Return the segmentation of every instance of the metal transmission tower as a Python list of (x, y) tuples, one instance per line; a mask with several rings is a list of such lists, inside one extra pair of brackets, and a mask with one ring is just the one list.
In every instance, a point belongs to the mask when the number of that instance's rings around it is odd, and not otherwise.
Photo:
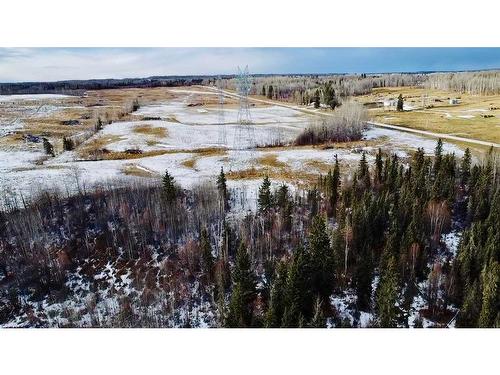
[(234, 144), (234, 148), (237, 149), (254, 148), (256, 144), (255, 141), (255, 134), (252, 122), (248, 98), (251, 88), (251, 78), (249, 75), (248, 67), (247, 65), (243, 71), (238, 67), (237, 90), (239, 98), (239, 109), (237, 119), (238, 126), (235, 133)]
[(219, 125), (218, 134), (218, 144), (222, 146), (226, 146), (227, 142), (225, 122), (224, 111), (224, 101), (223, 82), (220, 75), (217, 80), (217, 89), (219, 102), (218, 111), (218, 127)]

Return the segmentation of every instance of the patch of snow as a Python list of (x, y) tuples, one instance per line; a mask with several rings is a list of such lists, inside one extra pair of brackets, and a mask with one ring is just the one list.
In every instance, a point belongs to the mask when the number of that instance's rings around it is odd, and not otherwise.
[(73, 97), (68, 95), (54, 94), (22, 94), (18, 95), (0, 95), (0, 102), (4, 102), (25, 101), (48, 100), (63, 99)]
[[(396, 150), (400, 148), (408, 148), (416, 150), (418, 148), (423, 148), (425, 153), (428, 155), (433, 155), (437, 143), (437, 139), (433, 139), (402, 131), (399, 131), (385, 128), (375, 127), (371, 127), (365, 131), (363, 139), (370, 140), (385, 137), (388, 139), (386, 146), (390, 146), (390, 148)], [(448, 153), (455, 153), (455, 155), (460, 157), (463, 156), (464, 152), (461, 148), (449, 142), (443, 141), (443, 152)]]
[(442, 239), (444, 243), (445, 243), (447, 248), (453, 255), (454, 258), (457, 254), (459, 243), (463, 232), (459, 232), (453, 231), (452, 232), (445, 234), (442, 235)]
[(466, 110), (466, 112), (488, 112), (488, 110), (486, 109), (468, 109), (470, 110)]

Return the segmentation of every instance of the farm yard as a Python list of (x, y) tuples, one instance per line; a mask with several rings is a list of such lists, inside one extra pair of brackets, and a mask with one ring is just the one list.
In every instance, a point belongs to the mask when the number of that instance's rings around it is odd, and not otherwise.
[[(371, 110), (374, 121), (416, 129), (486, 141), (500, 143), (500, 95), (493, 95), (481, 96), (417, 87), (391, 88), (375, 88), (372, 93), (357, 97), (356, 100), (374, 106)], [(396, 111), (397, 108), (384, 105), (389, 99), (396, 100), (400, 94), (404, 97), (405, 111)], [(453, 99), (457, 99), (456, 104), (449, 104)]]

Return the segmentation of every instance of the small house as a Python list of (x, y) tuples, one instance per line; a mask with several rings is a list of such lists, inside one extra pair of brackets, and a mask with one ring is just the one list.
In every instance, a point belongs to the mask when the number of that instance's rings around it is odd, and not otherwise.
[(459, 99), (455, 98), (450, 98), (449, 100), (449, 104), (451, 105), (455, 105), (459, 104)]

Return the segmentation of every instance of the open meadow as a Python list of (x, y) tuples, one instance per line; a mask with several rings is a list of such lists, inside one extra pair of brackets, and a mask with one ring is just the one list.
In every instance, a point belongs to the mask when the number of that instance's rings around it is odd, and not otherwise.
[[(403, 126), (416, 129), (486, 141), (500, 143), (500, 95), (477, 95), (417, 87), (392, 87), (374, 89), (372, 93), (355, 98), (369, 107), (374, 120), (383, 123)], [(404, 111), (396, 111), (395, 102), (400, 94), (404, 97)]]
[[(0, 186), (4, 197), (19, 201), (45, 189), (54, 189), (66, 192), (74, 192), (84, 188), (89, 189), (101, 183), (122, 183), (130, 179), (160, 179), (167, 169), (183, 187), (191, 187), (203, 180), (214, 180), (222, 167), (227, 173), (230, 185), (242, 188), (258, 183), (267, 174), (276, 182), (287, 182), (297, 187), (315, 183), (319, 175), (327, 173), (332, 167), (336, 154), (343, 169), (355, 168), (363, 152), (373, 161), (379, 148), (389, 153), (394, 152), (405, 159), (420, 146), (428, 154), (433, 154), (436, 140), (408, 133), (379, 128), (368, 128), (360, 141), (335, 143), (313, 146), (293, 146), (294, 139), (319, 116), (301, 111), (270, 104), (256, 102), (250, 109), (252, 125), (242, 131), (237, 119), (238, 99), (228, 95), (221, 109), (216, 93), (208, 87), (196, 87), (106, 90), (87, 92), (83, 97), (33, 95), (0, 97), (0, 117), (12, 124), (4, 128), (0, 141), (1, 169)], [(445, 141), (444, 150), (462, 157), (464, 148)], [(46, 154), (42, 138), (47, 139), (54, 147), (54, 157)], [(75, 148), (65, 151), (62, 137), (73, 140)], [(139, 103), (138, 108), (132, 111), (135, 100)], [(249, 205), (255, 210), (255, 201)], [(96, 129), (97, 121), (102, 124)]]

